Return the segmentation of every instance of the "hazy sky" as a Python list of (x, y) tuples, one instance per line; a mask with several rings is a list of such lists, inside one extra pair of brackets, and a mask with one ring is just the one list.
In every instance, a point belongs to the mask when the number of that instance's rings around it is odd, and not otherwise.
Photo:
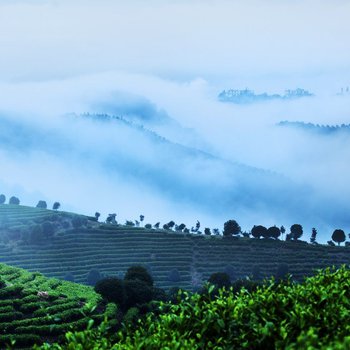
[(226, 79), (238, 76), (248, 78), (307, 78), (340, 73), (349, 70), (350, 55), (349, 26), (350, 1), (345, 0), (327, 1), (276, 0), (256, 1), (190, 1), (140, 1), (92, 0), (27, 1), (0, 1), (0, 42), (1, 46), (0, 71), (2, 80), (59, 78), (80, 74), (94, 73), (110, 70), (124, 70), (136, 73), (160, 74), (167, 77), (188, 79), (198, 77)]
[[(191, 225), (199, 218), (204, 224), (221, 227), (225, 219), (236, 218), (247, 230), (254, 224), (293, 224), (299, 217), (295, 210), (298, 197), (308, 208), (300, 207), (300, 218), (313, 214), (312, 221), (302, 222), (309, 229), (327, 216), (331, 218), (330, 227), (347, 224), (345, 218), (327, 211), (330, 203), (342, 213), (350, 209), (347, 203), (350, 192), (345, 174), (349, 173), (350, 145), (348, 134), (326, 137), (275, 127), (280, 120), (311, 122), (317, 124), (350, 124), (350, 98), (335, 96), (341, 87), (350, 86), (350, 1), (301, 1), (296, 0), (238, 1), (114, 1), (110, 0), (0, 1), (0, 141), (2, 145), (0, 152), (0, 192), (19, 195), (27, 205), (38, 200), (61, 201), (64, 208), (90, 214), (97, 210), (103, 213), (118, 212), (121, 218), (136, 218), (141, 212), (152, 221), (182, 220)], [(237, 194), (240, 189), (227, 162), (244, 164), (271, 172), (270, 184), (276, 181), (273, 174), (281, 175), (294, 186), (307, 186), (307, 191), (296, 192), (291, 200), (286, 199), (280, 215), (270, 205), (278, 197), (277, 193), (259, 193), (251, 208), (236, 206), (223, 208), (220, 215), (210, 212), (211, 201), (228, 183), (228, 193)], [(64, 114), (85, 112), (141, 116), (140, 123), (175, 143), (209, 152), (223, 160), (214, 170), (213, 163), (185, 156), (176, 162), (170, 150), (160, 150), (157, 144), (119, 127), (93, 126), (89, 123), (71, 124)], [(303, 87), (317, 94), (315, 98), (284, 103), (280, 102), (243, 106), (223, 104), (217, 101), (217, 94), (224, 88), (246, 88), (282, 94), (285, 88)], [(134, 167), (129, 182), (130, 164), (111, 170), (107, 160), (117, 148), (122, 158), (126, 153)], [(166, 192), (161, 185), (155, 185), (157, 170), (170, 176), (158, 180), (160, 184), (167, 180), (175, 188)], [(260, 180), (249, 179), (242, 186), (251, 192), (257, 187)], [(212, 189), (202, 206), (198, 203), (205, 188)], [(148, 174), (149, 184), (140, 172), (138, 165)], [(280, 191), (285, 181), (276, 182), (276, 191)], [(296, 216), (285, 218), (289, 209)], [(183, 195), (175, 199), (176, 188)], [(266, 208), (260, 203), (265, 194)], [(289, 193), (290, 188), (285, 188), (283, 196)], [(28, 137), (29, 132), (39, 136)], [(262, 208), (260, 214), (254, 206)], [(150, 123), (149, 118), (159, 121)]]

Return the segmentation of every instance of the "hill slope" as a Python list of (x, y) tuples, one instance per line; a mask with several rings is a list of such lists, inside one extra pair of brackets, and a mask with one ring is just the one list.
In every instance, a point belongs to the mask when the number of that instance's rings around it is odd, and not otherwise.
[[(288, 263), (289, 271), (299, 281), (306, 275), (311, 275), (314, 269), (350, 263), (349, 248), (307, 244), (303, 242), (291, 242), (242, 238), (238, 239), (179, 233), (167, 230), (159, 230), (98, 223), (73, 214), (27, 207), (2, 205), (0, 209), (0, 223), (7, 222), (0, 227), (0, 261), (32, 271), (39, 271), (50, 277), (64, 278), (68, 273), (74, 276), (75, 282), (86, 283), (89, 270), (96, 269), (106, 275), (123, 276), (128, 267), (135, 264), (144, 265), (150, 270), (158, 287), (166, 288), (180, 286), (187, 289), (197, 288), (214, 272), (226, 271), (235, 279), (250, 275), (258, 267), (262, 277), (274, 275), (280, 263)], [(50, 222), (54, 228), (52, 233), (32, 242), (29, 229)], [(82, 218), (78, 228), (73, 228), (71, 220), (75, 217)]]
[[(104, 316), (100, 313), (105, 309), (97, 305), (101, 300), (100, 296), (94, 292), (92, 288), (69, 282), (45, 277), (39, 273), (33, 273), (20, 269), (0, 264), (0, 277), (1, 281), (0, 296), (0, 348), (15, 341), (14, 345), (21, 348), (45, 341), (52, 341), (60, 339), (68, 330), (85, 328), (91, 318), (99, 321)], [(95, 311), (91, 311), (93, 306), (98, 306)]]

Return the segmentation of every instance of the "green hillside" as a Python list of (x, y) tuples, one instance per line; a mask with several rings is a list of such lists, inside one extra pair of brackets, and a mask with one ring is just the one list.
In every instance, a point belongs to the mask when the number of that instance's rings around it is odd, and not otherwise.
[[(35, 271), (39, 271), (49, 277), (63, 278), (70, 272), (78, 283), (86, 283), (89, 270), (96, 269), (106, 275), (123, 276), (128, 267), (135, 264), (144, 265), (150, 270), (157, 286), (165, 289), (175, 286), (191, 289), (199, 286), (214, 272), (227, 271), (235, 278), (241, 278), (251, 274), (258, 266), (262, 277), (274, 275), (281, 263), (288, 263), (289, 271), (296, 279), (301, 280), (306, 275), (311, 275), (316, 268), (350, 263), (349, 247), (333, 247), (322, 245), (311, 245), (304, 242), (285, 242), (267, 239), (229, 238), (179, 233), (167, 230), (155, 230), (121, 225), (101, 224), (70, 213), (19, 206), (0, 205), (0, 258), (1, 262)], [(37, 232), (37, 225), (52, 227), (49, 233)], [(79, 217), (78, 223), (74, 222), (75, 217)], [(178, 276), (172, 279), (170, 274)]]
[(39, 344), (45, 341), (53, 341), (61, 339), (68, 330), (75, 329), (85, 329), (90, 319), (94, 319), (98, 322), (102, 320), (104, 311), (110, 315), (114, 312), (112, 303), (107, 309), (101, 303), (101, 297), (90, 287), (56, 279), (48, 278), (39, 273), (31, 273), (22, 269), (0, 264), (0, 349), (15, 341), (14, 346), (22, 348), (29, 347), (35, 343)]

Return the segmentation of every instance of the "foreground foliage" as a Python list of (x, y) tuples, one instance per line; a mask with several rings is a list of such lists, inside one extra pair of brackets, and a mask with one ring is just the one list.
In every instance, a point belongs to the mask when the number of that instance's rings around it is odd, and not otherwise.
[(337, 270), (327, 269), (319, 271), (317, 275), (307, 279), (301, 284), (286, 281), (276, 284), (272, 279), (251, 293), (243, 289), (239, 292), (221, 290), (217, 297), (212, 298), (209, 293), (191, 295), (182, 293), (182, 300), (177, 304), (162, 304), (160, 316), (149, 314), (143, 321), (139, 321), (137, 330), (125, 327), (114, 340), (114, 346), (107, 336), (107, 331), (100, 327), (98, 331), (89, 330), (85, 332), (68, 334), (66, 345), (58, 346), (55, 349), (172, 349), (306, 349), (350, 349), (350, 270), (344, 266)]
[(31, 346), (35, 343), (39, 344), (46, 340), (53, 342), (61, 339), (67, 331), (72, 330), (85, 329), (92, 318), (97, 322), (101, 322), (104, 317), (103, 312), (108, 311), (110, 317), (115, 314), (115, 306), (113, 311), (109, 305), (106, 309), (101, 303), (101, 297), (90, 287), (45, 277), (39, 273), (33, 273), (20, 269), (0, 264), (0, 348), (10, 345), (15, 348), (25, 348)]

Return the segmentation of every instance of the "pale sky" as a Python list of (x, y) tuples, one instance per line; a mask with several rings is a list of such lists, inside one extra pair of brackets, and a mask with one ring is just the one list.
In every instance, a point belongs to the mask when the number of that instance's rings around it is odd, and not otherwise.
[(350, 1), (287, 1), (266, 0), (230, 1), (219, 0), (211, 1), (111, 1), (107, 0), (91, 1), (28, 1), (0, 1), (0, 80), (58, 78), (113, 70), (160, 75), (175, 78), (214, 77), (218, 78), (240, 75), (269, 77), (281, 74), (296, 74), (307, 75), (332, 74), (350, 70), (350, 64)]

